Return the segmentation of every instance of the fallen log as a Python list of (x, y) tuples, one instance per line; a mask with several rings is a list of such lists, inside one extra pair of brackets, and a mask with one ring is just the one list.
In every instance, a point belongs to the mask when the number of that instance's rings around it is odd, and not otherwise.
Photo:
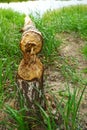
[(43, 39), (41, 34), (42, 33), (38, 31), (35, 26), (31, 19), (27, 16), (25, 18), (24, 28), (23, 26), (22, 33), (23, 33), (22, 36), (20, 44), (20, 48), (23, 53), (23, 58), (20, 63), (18, 69), (17, 78), (17, 82), (18, 86), (20, 89), (21, 93), (24, 97), (25, 101), (25, 103), (29, 109), (32, 109), (36, 114), (38, 111), (38, 109), (36, 104), (38, 103), (40, 106), (45, 107), (44, 98), (43, 80), (43, 75), (44, 69), (43, 65), (40, 60), (37, 56), (37, 54), (41, 51), (43, 43)]

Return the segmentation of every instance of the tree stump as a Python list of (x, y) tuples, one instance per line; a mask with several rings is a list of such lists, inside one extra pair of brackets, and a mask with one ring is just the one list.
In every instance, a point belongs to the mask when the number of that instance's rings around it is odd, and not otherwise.
[(25, 21), (23, 29), (21, 30), (22, 32), (22, 36), (20, 44), (20, 48), (23, 54), (23, 58), (20, 63), (18, 68), (17, 79), (17, 83), (21, 93), (23, 95), (25, 103), (25, 105), (26, 103), (28, 108), (33, 110), (33, 112), (37, 113), (38, 111), (37, 105), (35, 104), (38, 104), (43, 107), (45, 107), (44, 98), (43, 80), (43, 75), (44, 69), (43, 65), (37, 55), (41, 50), (42, 48), (43, 43), (43, 39), (41, 33), (41, 32), (38, 31), (35, 26), (31, 19), (30, 20), (29, 16), (26, 16), (25, 19)]

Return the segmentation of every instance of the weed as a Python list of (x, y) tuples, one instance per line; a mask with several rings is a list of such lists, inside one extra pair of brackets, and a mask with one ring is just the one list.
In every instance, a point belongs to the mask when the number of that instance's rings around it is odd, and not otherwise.
[(58, 127), (57, 126), (51, 112), (50, 110), (48, 115), (47, 113), (39, 104), (38, 107), (40, 110), (41, 114), (43, 118), (46, 129), (47, 130), (54, 130)]
[[(23, 119), (25, 119), (24, 112), (25, 114), (25, 109), (20, 110), (22, 109), (19, 110), (19, 111), (12, 108), (8, 106), (6, 106), (6, 110), (5, 111), (9, 116), (10, 119), (9, 120), (13, 119), (11, 120), (13, 120), (12, 123), (15, 129), (16, 127), (18, 130), (22, 130), (29, 129), (29, 125), (28, 127), (25, 120)], [(6, 123), (6, 125), (7, 125), (7, 124)], [(10, 126), (10, 125), (9, 124), (9, 126)], [(12, 127), (12, 129), (13, 129), (13, 128)]]
[(64, 124), (64, 129), (67, 130), (72, 130), (70, 129), (74, 130), (77, 130), (79, 127), (79, 123), (78, 114), (80, 105), (84, 92), (86, 88), (85, 86), (83, 89), (79, 88), (81, 89), (74, 88), (73, 92), (71, 92), (69, 85), (67, 88), (67, 93), (68, 91), (67, 96), (68, 96), (65, 100), (65, 96), (61, 95), (63, 96), (59, 104), (57, 104), (57, 108), (61, 114)]

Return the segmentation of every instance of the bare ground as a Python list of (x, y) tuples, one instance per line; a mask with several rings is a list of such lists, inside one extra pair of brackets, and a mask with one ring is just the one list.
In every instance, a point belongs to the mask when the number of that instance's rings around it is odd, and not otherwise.
[[(65, 32), (59, 35), (57, 33), (56, 38), (63, 40), (62, 41), (62, 45), (60, 47), (59, 52), (60, 58), (55, 60), (53, 65), (48, 67), (46, 71), (45, 72), (46, 77), (47, 81), (46, 84), (49, 86), (51, 86), (46, 90), (50, 91), (55, 94), (58, 90), (58, 92), (60, 91), (62, 92), (66, 89), (67, 83), (69, 86), (72, 93), (75, 87), (82, 87), (86, 86), (79, 83), (78, 78), (81, 78), (82, 82), (84, 80), (86, 81), (87, 74), (83, 72), (87, 67), (87, 59), (86, 61), (82, 53), (82, 50), (86, 43), (85, 41), (78, 37), (79, 36), (75, 33), (74, 32), (71, 34)], [(82, 130), (86, 130), (87, 128), (87, 89), (86, 87), (80, 107), (79, 113), (80, 113), (81, 122)], [(70, 71), (66, 69), (70, 68), (70, 70), (75, 70), (70, 73)], [(59, 100), (60, 96), (57, 95)], [(76, 75), (73, 75), (73, 73), (76, 74)], [(74, 77), (76, 76), (76, 78)]]

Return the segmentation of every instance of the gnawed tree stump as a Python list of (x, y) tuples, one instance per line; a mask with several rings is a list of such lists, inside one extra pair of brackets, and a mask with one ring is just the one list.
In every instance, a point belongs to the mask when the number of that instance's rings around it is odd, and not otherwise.
[[(18, 86), (24, 98), (25, 104), (27, 104), (27, 105), (30, 110), (31, 108), (33, 112), (37, 113), (38, 111), (38, 109), (36, 103), (43, 107), (45, 107), (44, 98), (43, 80), (43, 75), (44, 69), (43, 65), (40, 60), (37, 56), (37, 54), (41, 51), (43, 42), (43, 38), (42, 37), (41, 32), (38, 31), (35, 26), (31, 19), (27, 16), (25, 18), (24, 28), (23, 26), (22, 32), (23, 32), (20, 44), (20, 48), (23, 54), (23, 58), (20, 63), (18, 68), (17, 81)], [(31, 113), (30, 115), (32, 115)]]

